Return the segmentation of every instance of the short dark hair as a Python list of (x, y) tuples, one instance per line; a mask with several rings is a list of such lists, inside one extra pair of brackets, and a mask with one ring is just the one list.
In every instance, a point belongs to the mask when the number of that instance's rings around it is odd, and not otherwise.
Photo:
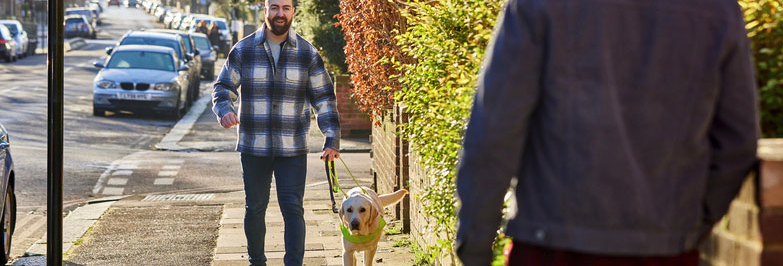
[[(296, 8), (298, 0), (292, 0), (292, 5), (295, 9)], [(267, 0), (264, 2), (265, 6), (267, 2), (268, 3), (269, 0)]]

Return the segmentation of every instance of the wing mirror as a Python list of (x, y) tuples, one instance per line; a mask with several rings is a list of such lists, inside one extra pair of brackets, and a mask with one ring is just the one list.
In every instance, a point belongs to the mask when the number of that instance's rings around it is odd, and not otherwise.
[(99, 68), (104, 68), (105, 66), (103, 62), (101, 61), (94, 61), (93, 64), (94, 67)]
[(112, 52), (114, 47), (107, 47), (106, 49), (105, 47), (106, 53), (107, 55), (111, 55)]

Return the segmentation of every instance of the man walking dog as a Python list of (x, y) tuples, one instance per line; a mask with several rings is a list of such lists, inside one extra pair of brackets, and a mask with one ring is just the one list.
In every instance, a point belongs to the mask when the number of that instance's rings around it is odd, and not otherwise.
[[(340, 129), (333, 86), (320, 55), (314, 47), (290, 28), (295, 12), (293, 0), (266, 0), (264, 9), (265, 22), (261, 29), (238, 42), (232, 49), (213, 89), (213, 110), (224, 129), (238, 125), (238, 139), (236, 148), (241, 154), (241, 161), (246, 198), (246, 208), (244, 227), (247, 239), (250, 265), (267, 265), (264, 253), (265, 233), (265, 213), (269, 201), (271, 180), (274, 172), (278, 200), (285, 224), (285, 265), (302, 265), (304, 253), (305, 227), (303, 204), (308, 148), (306, 139), (310, 122), (310, 106), (315, 109), (319, 128), (324, 135), (323, 158), (330, 160), (339, 157)], [(232, 103), (230, 93), (238, 95), (238, 110)]]

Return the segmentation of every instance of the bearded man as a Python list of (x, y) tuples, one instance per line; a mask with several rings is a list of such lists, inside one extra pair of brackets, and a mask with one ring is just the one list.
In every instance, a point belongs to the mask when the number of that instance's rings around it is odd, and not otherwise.
[[(295, 10), (294, 0), (266, 0), (264, 9), (265, 22), (262, 28), (238, 42), (231, 50), (213, 89), (213, 110), (222, 126), (227, 129), (237, 125), (238, 138), (236, 148), (241, 154), (242, 175), (246, 197), (246, 207), (244, 226), (247, 239), (250, 265), (266, 265), (266, 258), (264, 254), (266, 209), (269, 202), (271, 181), (274, 174), (279, 205), (284, 219), (285, 265), (303, 265), (305, 230), (303, 203), (307, 165), (307, 136), (310, 124), (310, 107), (316, 110), (318, 126), (325, 137), (322, 157), (330, 161), (339, 157), (340, 128), (333, 85), (319, 52), (307, 41), (290, 29)], [(238, 96), (238, 110), (231, 99), (231, 92)]]

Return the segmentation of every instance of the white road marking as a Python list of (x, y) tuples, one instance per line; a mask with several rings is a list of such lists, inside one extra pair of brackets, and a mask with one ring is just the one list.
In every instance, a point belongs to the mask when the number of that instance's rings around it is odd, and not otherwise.
[(156, 178), (154, 182), (154, 185), (172, 185), (174, 181), (174, 178)]
[(133, 171), (129, 170), (117, 170), (119, 171), (114, 171), (112, 174), (112, 176), (128, 176), (132, 175)]
[(167, 163), (172, 164), (183, 164), (184, 162), (184, 160), (168, 160)]
[(183, 148), (177, 144), (191, 129), (196, 121), (204, 111), (207, 105), (211, 100), (212, 96), (208, 93), (206, 93), (192, 105), (190, 111), (180, 120), (177, 123), (164, 137), (159, 143), (155, 145), (157, 148), (167, 150), (179, 150)]
[(128, 180), (128, 178), (110, 178), (107, 183), (107, 185), (123, 186), (127, 184)]
[(166, 165), (161, 168), (164, 170), (178, 170), (182, 167), (179, 165)]
[(102, 194), (107, 195), (122, 195), (124, 192), (124, 187), (105, 187)]
[(126, 165), (121, 165), (117, 167), (117, 169), (128, 170), (138, 169), (139, 168), (138, 165), (132, 164), (124, 164)]
[(178, 173), (178, 171), (160, 171), (158, 174), (158, 176), (176, 176)]

